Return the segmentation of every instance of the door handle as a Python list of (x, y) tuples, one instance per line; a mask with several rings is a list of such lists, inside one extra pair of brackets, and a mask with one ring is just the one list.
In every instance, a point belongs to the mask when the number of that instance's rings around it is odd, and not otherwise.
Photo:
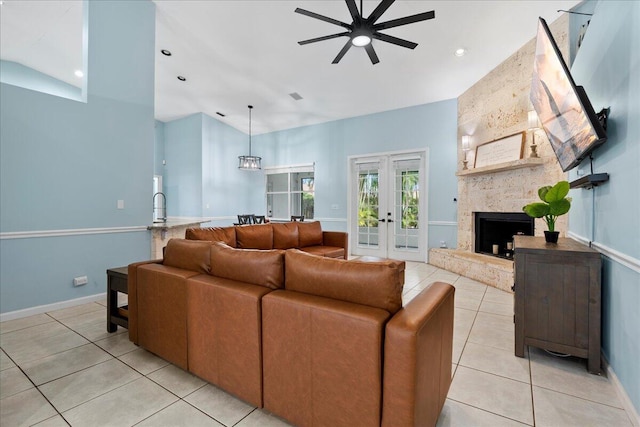
[(391, 219), (388, 219), (387, 222), (391, 223), (395, 222)]
[(384, 219), (378, 219), (379, 222), (386, 222), (386, 220)]

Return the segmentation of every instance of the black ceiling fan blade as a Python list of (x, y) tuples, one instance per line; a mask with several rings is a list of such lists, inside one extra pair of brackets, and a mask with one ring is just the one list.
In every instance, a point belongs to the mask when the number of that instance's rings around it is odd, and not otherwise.
[(311, 17), (317, 19), (336, 25), (352, 30), (352, 25), (336, 20), (332, 18), (309, 11), (300, 8), (296, 8), (294, 12)]
[(369, 16), (367, 19), (370, 23), (375, 23), (384, 13), (395, 1), (396, 0), (383, 0), (373, 11)]
[(413, 49), (419, 44), (412, 42), (392, 36), (385, 34), (374, 32), (372, 35), (373, 38), (386, 42), (407, 48)]
[(319, 37), (305, 40), (301, 41), (298, 42), (299, 45), (303, 45), (316, 42), (327, 40), (344, 36), (349, 36), (351, 32), (342, 32), (344, 33), (340, 33)]
[(332, 64), (337, 64), (352, 46), (351, 40), (348, 40), (347, 42), (332, 62)]
[(392, 20), (380, 23), (373, 25), (374, 31), (387, 29), (395, 27), (409, 24), (435, 18), (435, 11), (426, 12), (405, 17)]
[(371, 43), (370, 43), (364, 47), (371, 61), (374, 65), (378, 63), (379, 59)]
[(356, 4), (354, 0), (346, 0), (346, 3), (354, 23), (358, 23), (361, 21), (361, 17)]

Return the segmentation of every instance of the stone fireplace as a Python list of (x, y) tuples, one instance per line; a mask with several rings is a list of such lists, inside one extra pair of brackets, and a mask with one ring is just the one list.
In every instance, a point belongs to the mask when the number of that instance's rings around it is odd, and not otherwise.
[[(459, 163), (457, 175), (458, 179), (458, 232), (456, 249), (430, 249), (429, 263), (504, 290), (510, 291), (513, 284), (513, 261), (476, 252), (476, 213), (522, 213), (523, 206), (538, 199), (537, 191), (539, 187), (553, 184), (566, 178), (557, 161), (551, 146), (542, 130), (529, 131), (527, 116), (532, 107), (529, 98), (535, 48), (534, 38), (458, 98), (458, 143)], [(522, 159), (478, 168), (473, 168), (475, 148), (479, 145), (521, 132), (526, 133)], [(568, 18), (566, 14), (551, 24), (551, 30), (564, 56), (568, 57)], [(563, 235), (567, 229), (567, 216), (561, 216), (556, 224), (556, 229)], [(532, 231), (541, 236), (546, 227), (542, 219), (536, 219)], [(470, 135), (471, 149), (467, 154), (462, 150), (461, 141), (463, 135)], [(533, 131), (539, 157), (530, 158)], [(463, 170), (465, 155), (470, 169)]]

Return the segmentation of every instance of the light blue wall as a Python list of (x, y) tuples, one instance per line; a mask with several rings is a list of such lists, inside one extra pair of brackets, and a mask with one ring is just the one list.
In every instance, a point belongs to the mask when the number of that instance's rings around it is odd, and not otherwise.
[[(163, 176), (169, 216), (187, 217), (192, 216), (214, 218), (210, 225), (227, 226), (237, 220), (236, 215), (246, 213), (262, 214), (265, 210), (265, 180), (263, 172), (244, 171), (238, 169), (238, 156), (248, 154), (248, 135), (220, 121), (205, 114), (199, 113), (180, 119), (164, 123), (162, 127), (156, 127), (156, 140), (164, 139), (164, 156), (166, 163)], [(255, 145), (251, 150), (254, 155), (263, 155)], [(165, 136), (159, 136), (162, 130)]]
[[(333, 220), (323, 222), (323, 228), (346, 231), (347, 221), (348, 156), (417, 149), (429, 149), (428, 202), (428, 221), (455, 222), (457, 217), (456, 204), (453, 200), (457, 195), (456, 164), (457, 100), (439, 102), (287, 130), (257, 136), (255, 146), (264, 153), (263, 165), (268, 166), (277, 166), (315, 162), (316, 190), (315, 217)], [(446, 240), (450, 247), (455, 247), (457, 240), (456, 226), (430, 225), (429, 230), (429, 247), (438, 246), (440, 240)], [(331, 205), (338, 205), (338, 210), (331, 209)]]
[(79, 88), (30, 68), (18, 63), (10, 61), (0, 60), (0, 82), (15, 86), (21, 87), (61, 97), (77, 100), (82, 100), (82, 90)]
[(201, 196), (202, 192), (202, 114), (194, 114), (184, 118), (165, 123), (164, 128), (164, 134), (165, 138), (164, 145), (166, 165), (164, 169), (163, 184), (167, 202), (167, 215), (173, 217), (180, 216), (185, 217), (202, 216)]
[[(640, 166), (640, 1), (599, 1), (585, 38), (572, 66), (572, 74), (577, 84), (583, 85), (596, 111), (608, 105), (611, 109), (607, 132), (608, 141), (594, 152), (594, 173), (605, 172), (610, 173), (610, 181), (593, 190), (572, 190), (573, 203), (570, 213), (570, 231), (635, 261), (636, 268), (626, 266), (614, 258), (605, 257), (603, 273), (603, 351), (639, 413), (640, 411), (640, 299), (640, 273), (637, 267), (640, 262)], [(590, 173), (587, 159), (578, 169), (585, 173)], [(570, 173), (570, 180), (578, 178), (576, 170)]]
[[(145, 226), (151, 222), (154, 128), (154, 86), (155, 6), (151, 1), (121, 2), (90, 1), (88, 5), (89, 50), (87, 104), (5, 84), (1, 86), (0, 122), (1, 191), (0, 208), (0, 312), (4, 313), (29, 307), (93, 295), (106, 291), (106, 269), (150, 257), (150, 239), (147, 230), (113, 234), (110, 228)], [(7, 233), (60, 230), (75, 230), (88, 228), (106, 229), (106, 234), (79, 235), (14, 239)], [(78, 275), (88, 275), (89, 285), (74, 288), (71, 280)], [(117, 209), (117, 200), (124, 200), (126, 209)]]
[[(264, 134), (253, 137), (253, 155), (263, 156), (263, 167), (315, 163), (316, 190), (315, 197), (315, 217), (323, 219), (323, 229), (346, 231), (347, 223), (348, 156), (394, 151), (429, 149), (428, 201), (429, 222), (449, 223), (449, 225), (433, 224), (429, 226), (429, 247), (439, 246), (440, 239), (447, 241), (450, 247), (455, 247), (457, 236), (455, 222), (457, 217), (456, 204), (453, 200), (457, 194), (456, 167), (457, 100), (451, 100)], [(237, 170), (237, 156), (248, 153), (248, 136), (216, 119), (202, 113), (163, 124), (166, 164), (164, 177), (169, 216), (201, 216), (217, 218), (212, 225), (229, 225), (238, 213), (265, 213), (265, 179), (263, 173)]]
[(165, 159), (165, 139), (164, 122), (159, 121), (155, 120), (154, 145), (154, 175), (164, 175), (165, 172), (163, 162)]
[[(202, 165), (203, 169), (202, 182), (203, 189), (202, 196), (203, 216), (216, 218), (225, 217), (230, 217), (234, 219), (214, 222), (215, 225), (228, 225), (237, 220), (237, 214), (254, 213), (258, 215), (265, 215), (265, 188), (264, 173), (257, 171), (238, 170), (238, 155), (248, 155), (248, 135), (210, 116), (203, 114), (202, 150)], [(262, 156), (258, 147), (252, 144), (252, 155)]]

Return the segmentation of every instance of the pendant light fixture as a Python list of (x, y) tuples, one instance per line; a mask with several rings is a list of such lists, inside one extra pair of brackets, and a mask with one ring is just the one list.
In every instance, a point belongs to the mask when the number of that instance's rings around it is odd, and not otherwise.
[(261, 157), (251, 155), (251, 110), (253, 109), (253, 105), (248, 105), (249, 111), (249, 156), (239, 156), (239, 169), (256, 171), (254, 170), (261, 170)]

